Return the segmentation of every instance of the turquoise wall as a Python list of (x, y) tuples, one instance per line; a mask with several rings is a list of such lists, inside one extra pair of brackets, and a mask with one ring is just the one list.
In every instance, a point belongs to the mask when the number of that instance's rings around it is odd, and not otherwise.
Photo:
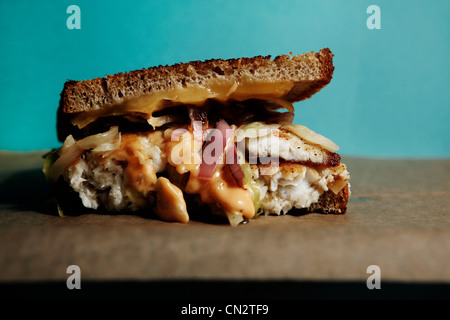
[[(61, 90), (66, 79), (82, 80), (145, 67), (213, 58), (231, 58), (259, 55), (297, 54), (329, 47), (335, 55), (335, 74), (330, 84), (309, 100), (297, 103), (295, 122), (304, 124), (336, 142), (344, 155), (392, 157), (450, 157), (450, 92), (449, 33), (450, 1), (383, 1), (379, 0), (281, 1), (230, 0), (194, 1), (81, 1), (27, 1), (0, 1), (0, 149), (15, 150), (31, 150), (52, 148), (60, 145), (56, 138), (56, 111)], [(370, 4), (377, 4), (381, 10), (381, 30), (368, 30), (366, 22), (370, 15), (366, 11)], [(74, 4), (81, 8), (81, 29), (68, 30), (66, 23), (68, 18), (67, 7)]]

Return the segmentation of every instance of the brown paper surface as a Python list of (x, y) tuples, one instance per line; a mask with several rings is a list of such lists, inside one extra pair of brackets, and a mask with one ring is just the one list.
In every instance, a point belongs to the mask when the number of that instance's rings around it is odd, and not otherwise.
[(224, 224), (212, 224), (193, 220), (187, 224), (169, 223), (132, 215), (109, 215), (89, 214), (59, 217), (45, 204), (51, 194), (41, 170), (43, 152), (23, 153), (1, 152), (0, 158), (0, 281), (53, 281), (67, 278), (66, 267), (74, 264), (80, 267), (83, 279), (106, 281), (112, 280), (234, 280), (364, 281), (368, 278), (367, 268), (371, 265), (380, 266), (382, 280), (450, 283), (450, 160), (395, 160), (343, 158), (350, 171), (352, 195), (346, 215), (309, 214), (305, 215), (263, 216), (235, 228)]

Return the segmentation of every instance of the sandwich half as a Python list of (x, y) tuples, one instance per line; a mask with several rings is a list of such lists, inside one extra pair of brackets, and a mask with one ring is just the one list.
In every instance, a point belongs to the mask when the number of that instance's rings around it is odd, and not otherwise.
[(44, 172), (62, 208), (85, 208), (106, 212), (129, 213), (145, 213), (163, 220), (186, 223), (199, 211), (215, 217), (220, 217), (234, 226), (247, 221), (261, 214), (284, 214), (294, 211), (342, 214), (346, 212), (350, 192), (348, 171), (336, 151), (340, 148), (330, 140), (299, 124), (293, 124), (294, 110), (293, 103), (309, 98), (330, 82), (334, 71), (333, 55), (329, 49), (323, 49), (316, 53), (312, 52), (300, 55), (282, 55), (273, 59), (269, 56), (223, 60), (217, 59), (154, 67), (82, 81), (67, 81), (62, 91), (57, 116), (57, 134), (63, 146), (47, 155), (44, 165)]

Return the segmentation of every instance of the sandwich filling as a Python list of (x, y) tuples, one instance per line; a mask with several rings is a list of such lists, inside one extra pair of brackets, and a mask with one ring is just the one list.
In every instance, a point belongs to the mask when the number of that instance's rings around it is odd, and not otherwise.
[(232, 226), (262, 214), (284, 214), (293, 209), (307, 208), (318, 201), (324, 193), (330, 191), (337, 195), (347, 185), (350, 177), (345, 165), (341, 163), (339, 155), (335, 151), (339, 148), (333, 142), (301, 125), (292, 124), (292, 114), (276, 112), (274, 106), (266, 101), (259, 102), (267, 107), (258, 113), (250, 111), (256, 101), (251, 101), (247, 107), (233, 105), (241, 113), (226, 114), (227, 108), (209, 108), (207, 113), (196, 107), (186, 106), (184, 122), (179, 108), (176, 121), (166, 123), (155, 130), (140, 131), (120, 130), (118, 126), (111, 126), (109, 130), (93, 134), (78, 140), (69, 135), (61, 148), (49, 156), (48, 164), (44, 171), (51, 182), (64, 181), (77, 193), (84, 207), (94, 209), (104, 208), (108, 211), (131, 212), (150, 210), (163, 220), (187, 223), (190, 219), (187, 201), (196, 201), (208, 206), (211, 213), (226, 217)]

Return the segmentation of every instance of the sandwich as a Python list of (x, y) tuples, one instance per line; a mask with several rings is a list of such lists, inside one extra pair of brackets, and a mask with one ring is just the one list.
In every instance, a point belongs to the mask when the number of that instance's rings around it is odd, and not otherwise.
[(260, 56), (227, 60), (215, 59), (154, 67), (82, 81), (69, 80), (64, 84), (57, 113), (57, 134), (62, 146), (46, 155), (43, 170), (62, 211), (87, 209), (95, 212), (144, 214), (165, 221), (186, 223), (202, 211), (202, 217), (213, 217), (235, 226), (262, 215), (281, 215), (294, 212), (345, 214), (350, 193), (349, 172), (336, 151), (340, 148), (332, 141), (300, 124), (294, 124), (294, 103), (309, 98), (330, 83), (334, 71), (333, 55), (328, 48), (300, 55)]

